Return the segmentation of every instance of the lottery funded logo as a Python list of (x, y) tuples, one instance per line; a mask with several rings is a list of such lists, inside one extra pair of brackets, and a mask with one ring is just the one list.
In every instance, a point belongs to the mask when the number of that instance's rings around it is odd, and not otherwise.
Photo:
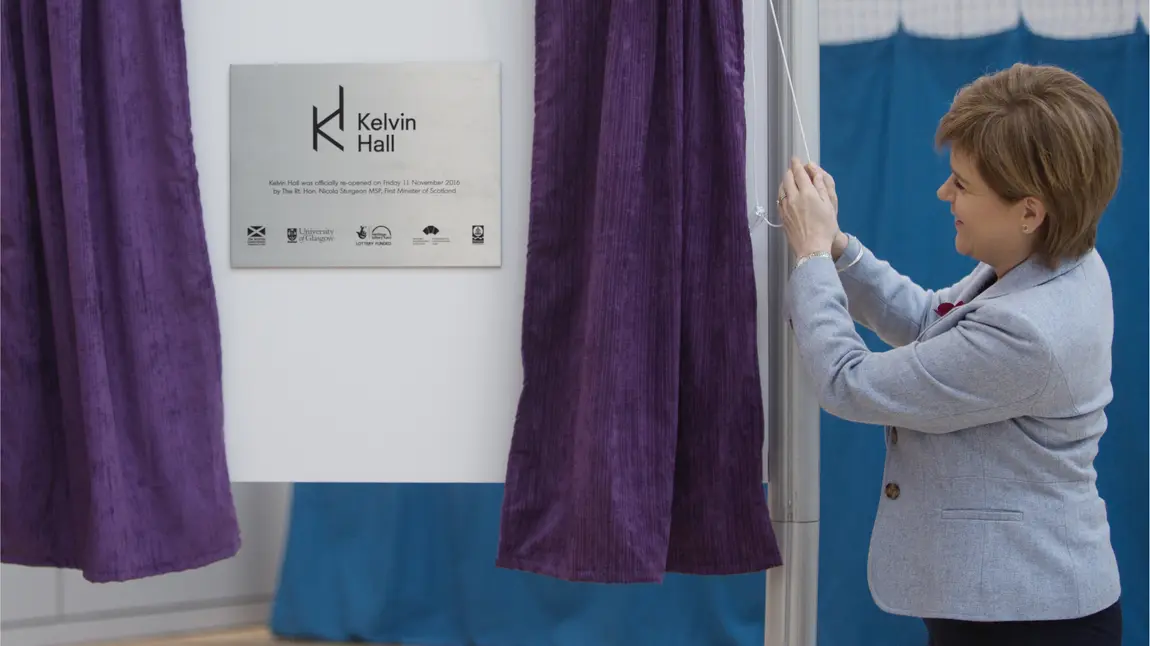
[(356, 240), (355, 245), (359, 247), (387, 247), (392, 246), (392, 233), (389, 227), (382, 225), (377, 225), (370, 228), (366, 225), (360, 225), (356, 231)]

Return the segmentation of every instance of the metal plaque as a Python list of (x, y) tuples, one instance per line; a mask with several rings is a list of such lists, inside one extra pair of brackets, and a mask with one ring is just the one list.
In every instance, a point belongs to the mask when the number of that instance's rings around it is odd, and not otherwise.
[(500, 95), (498, 63), (400, 63), (366, 64), (233, 65), (230, 72), (230, 183), (231, 263), (233, 267), (499, 267), (501, 262), (501, 210)]

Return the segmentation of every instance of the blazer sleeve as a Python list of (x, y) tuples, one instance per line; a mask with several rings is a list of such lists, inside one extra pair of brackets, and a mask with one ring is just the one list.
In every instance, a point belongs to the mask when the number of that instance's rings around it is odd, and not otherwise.
[(817, 390), (821, 406), (833, 415), (860, 423), (897, 426), (929, 433), (946, 433), (1027, 415), (1046, 387), (1055, 362), (1039, 330), (1022, 316), (992, 305), (972, 309), (955, 327), (937, 336), (883, 352), (870, 352), (857, 333), (847, 310), (846, 295), (830, 259), (816, 258), (795, 269), (788, 284), (788, 303), (799, 354)]
[(917, 339), (930, 314), (944, 301), (952, 301), (974, 274), (969, 275), (954, 285), (937, 291), (924, 289), (897, 271), (887, 262), (880, 260), (855, 237), (848, 234), (848, 246), (835, 264), (840, 273), (842, 286), (848, 298), (848, 307), (852, 318), (875, 333), (886, 343), (894, 347), (906, 345)]

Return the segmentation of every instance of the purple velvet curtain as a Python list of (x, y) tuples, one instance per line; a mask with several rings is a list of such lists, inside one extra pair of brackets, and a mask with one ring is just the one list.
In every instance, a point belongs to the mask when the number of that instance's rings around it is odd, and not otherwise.
[(240, 542), (224, 452), (219, 322), (201, 212), (192, 140), (182, 18), (179, 0), (4, 0), (2, 19), (2, 401), (0, 560), (7, 563), (80, 569), (92, 582), (127, 580), (202, 566), (235, 555)]
[(622, 583), (660, 581), (664, 573), (731, 574), (763, 570), (781, 563), (762, 487), (764, 423), (756, 342), (756, 301), (745, 183), (744, 40), (740, 0), (536, 0), (536, 103), (527, 276), (522, 344), (524, 379), (507, 470), (498, 565), (570, 580)]

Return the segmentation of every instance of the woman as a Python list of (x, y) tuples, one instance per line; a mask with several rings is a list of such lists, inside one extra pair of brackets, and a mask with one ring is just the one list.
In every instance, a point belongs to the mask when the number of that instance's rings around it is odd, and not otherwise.
[[(885, 426), (887, 450), (880, 500), (870, 546), (868, 580), (874, 601), (887, 612), (924, 618), (933, 645), (1119, 645), (1121, 641), (1120, 581), (1104, 504), (1096, 488), (1093, 460), (1106, 425), (1104, 409), (1113, 396), (1110, 382), (1113, 315), (1109, 274), (1094, 247), (1099, 218), (1117, 188), (1121, 162), (1120, 132), (1105, 99), (1076, 76), (1057, 68), (1019, 64), (964, 87), (939, 125), (936, 143), (950, 148), (951, 175), (936, 192), (954, 215), (956, 250), (981, 262), (957, 284), (938, 291), (924, 290), (872, 255), (858, 240), (839, 231), (833, 178), (817, 167), (792, 164), (779, 189), (782, 221), (797, 260), (789, 281), (788, 307), (800, 354), (826, 411), (851, 421)], [(870, 352), (854, 329), (852, 317), (894, 348), (886, 352)]]

